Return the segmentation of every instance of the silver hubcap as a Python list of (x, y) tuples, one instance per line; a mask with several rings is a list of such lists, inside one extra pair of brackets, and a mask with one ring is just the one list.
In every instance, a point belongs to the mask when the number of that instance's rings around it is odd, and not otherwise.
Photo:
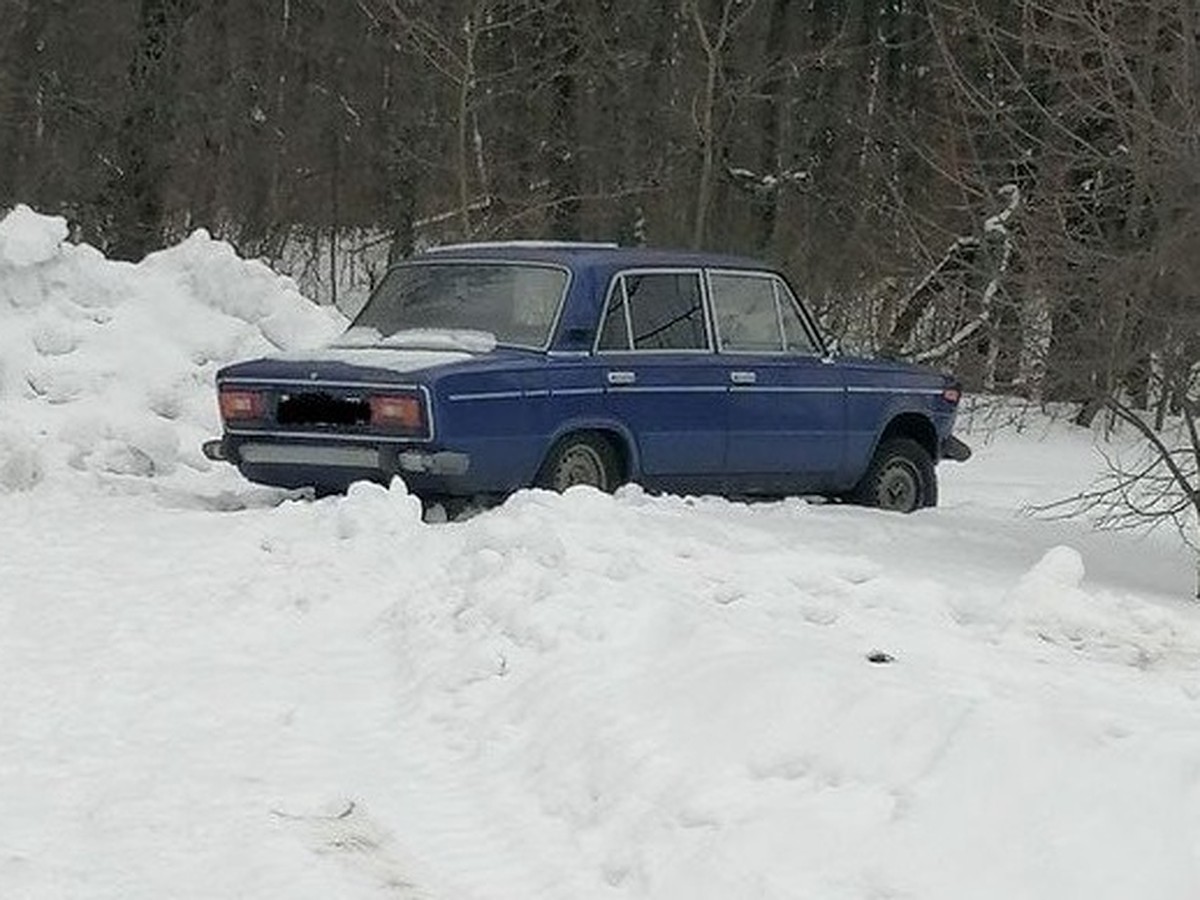
[(914, 467), (906, 461), (897, 459), (890, 462), (880, 474), (877, 494), (879, 507), (883, 509), (904, 512), (914, 511), (920, 503), (920, 476)]
[(584, 444), (576, 444), (566, 449), (560, 458), (554, 474), (553, 485), (556, 490), (561, 492), (572, 486), (583, 484), (592, 486), (602, 490), (607, 490), (607, 479), (604, 463), (599, 453), (591, 446)]

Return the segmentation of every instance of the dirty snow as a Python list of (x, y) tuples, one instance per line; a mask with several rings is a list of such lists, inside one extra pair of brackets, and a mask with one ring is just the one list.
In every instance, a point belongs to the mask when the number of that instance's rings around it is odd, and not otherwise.
[(1027, 412), (1023, 425), (976, 431), (973, 461), (943, 468), (943, 506), (908, 517), (796, 501), (748, 506), (712, 499), (531, 492), (464, 522), (430, 526), (402, 487), (355, 486), (346, 497), (309, 502), (248, 484), (195, 449), (217, 427), (211, 375), (227, 360), (325, 342), (342, 321), (302, 300), (292, 284), (201, 233), (137, 266), (110, 262), (90, 248), (64, 244), (64, 223), (19, 209), (0, 223), (0, 896), (16, 898), (420, 898), (432, 900), (821, 898), (827, 900), (1042, 898), (1193, 900), (1200, 895), (1200, 608), (1189, 602), (1190, 558), (1166, 536), (1093, 534), (1081, 523), (1032, 520), (1023, 506), (1080, 488), (1102, 463), (1091, 436)]

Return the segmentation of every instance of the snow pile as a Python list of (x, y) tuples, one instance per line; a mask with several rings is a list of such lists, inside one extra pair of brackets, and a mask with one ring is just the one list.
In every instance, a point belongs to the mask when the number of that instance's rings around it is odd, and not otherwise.
[(1170, 655), (1179, 659), (1200, 658), (1200, 638), (1190, 635), (1169, 613), (1117, 592), (1088, 590), (1084, 585), (1085, 569), (1082, 554), (1067, 545), (1051, 548), (1019, 581), (1012, 596), (1015, 619), (1018, 628), (1046, 642), (1100, 658), (1107, 658), (1137, 666), (1152, 666)]
[(76, 471), (125, 476), (165, 476), (184, 470), (201, 473), (211, 466), (198, 452), (198, 443), (218, 429), (212, 375), (225, 362), (274, 350), (312, 345), (332, 338), (345, 325), (338, 315), (307, 302), (290, 282), (260, 263), (238, 259), (232, 248), (199, 231), (175, 247), (153, 255), (136, 266), (107, 260), (91, 246), (66, 244), (67, 227), (62, 218), (42, 216), (20, 205), (0, 222), (0, 492), (27, 490), (49, 474)]
[(68, 234), (66, 222), (62, 218), (41, 216), (26, 206), (19, 205), (0, 221), (0, 265), (16, 268), (28, 267), (49, 261), (57, 254)]

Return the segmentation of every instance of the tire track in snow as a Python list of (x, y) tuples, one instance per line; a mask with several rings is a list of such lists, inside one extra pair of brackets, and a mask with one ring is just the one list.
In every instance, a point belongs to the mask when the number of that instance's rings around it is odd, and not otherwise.
[(440, 900), (441, 896), (421, 887), (414, 874), (419, 867), (407, 852), (398, 846), (393, 834), (368, 814), (361, 804), (349, 800), (341, 811), (328, 815), (298, 815), (272, 809), (273, 814), (280, 819), (305, 830), (307, 842), (314, 853), (331, 857), (347, 868), (364, 874), (396, 900)]
[(389, 820), (421, 859), (439, 873), (439, 896), (445, 900), (498, 900), (502, 898), (544, 898), (585, 897), (594, 894), (598, 883), (585, 877), (572, 862), (578, 860), (580, 850), (536, 808), (536, 798), (518, 795), (501, 759), (485, 760), (490, 748), (483, 747), (474, 755), (454, 751), (454, 740), (435, 724), (420, 719), (418, 714), (403, 724), (403, 734), (397, 742), (396, 757), (404, 768), (405, 783), (390, 792)]

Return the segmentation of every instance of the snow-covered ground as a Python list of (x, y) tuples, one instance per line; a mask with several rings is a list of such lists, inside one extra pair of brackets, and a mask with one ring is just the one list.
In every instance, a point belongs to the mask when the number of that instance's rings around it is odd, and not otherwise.
[(1200, 606), (1190, 602), (1191, 558), (1171, 537), (1094, 534), (1081, 522), (1046, 522), (1022, 514), (1023, 506), (1082, 488), (1102, 464), (1090, 435), (1028, 414), (1024, 427), (978, 431), (971, 463), (942, 466), (943, 506), (908, 517), (796, 501), (748, 506), (712, 499), (530, 492), (464, 522), (428, 525), (402, 487), (357, 486), (347, 497), (304, 502), (246, 484), (195, 449), (217, 427), (211, 375), (224, 360), (324, 340), (342, 323), (301, 299), (291, 284), (201, 234), (134, 267), (107, 261), (89, 248), (62, 246), (62, 223), (19, 209), (0, 223), (0, 898), (425, 898), (431, 900), (638, 898), (685, 900), (1053, 898), (1192, 900), (1200, 896)]

